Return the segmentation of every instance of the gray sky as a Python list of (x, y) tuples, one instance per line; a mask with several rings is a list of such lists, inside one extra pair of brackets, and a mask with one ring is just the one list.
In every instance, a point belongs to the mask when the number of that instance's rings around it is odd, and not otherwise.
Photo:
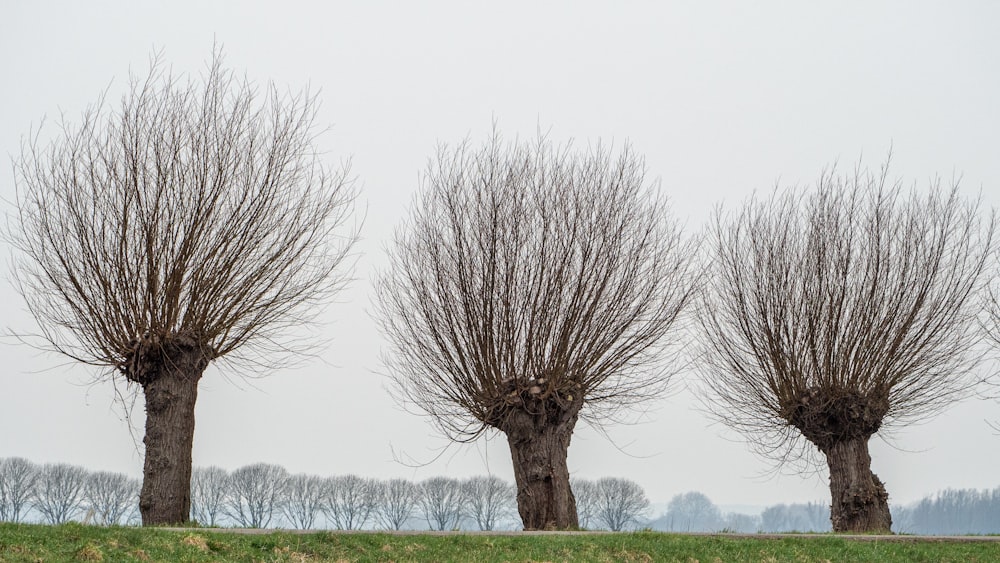
[[(202, 382), (197, 411), (194, 463), (232, 468), (258, 461), (280, 463), (293, 472), (421, 478), (442, 474), (461, 476), (491, 472), (511, 480), (510, 457), (502, 437), (440, 452), (446, 443), (426, 422), (394, 405), (379, 374), (382, 340), (368, 315), (371, 272), (384, 261), (383, 249), (417, 187), (418, 176), (439, 142), (482, 141), (496, 120), (505, 136), (532, 136), (540, 125), (554, 141), (629, 140), (675, 203), (676, 213), (695, 231), (717, 203), (733, 204), (776, 183), (808, 185), (833, 160), (849, 166), (862, 157), (874, 167), (893, 146), (893, 173), (924, 187), (932, 177), (962, 175), (965, 192), (1000, 205), (1000, 2), (711, 3), (707, 2), (435, 2), (6, 2), (0, 18), (0, 149), (5, 158), (18, 152), (21, 138), (46, 117), (49, 133), (62, 111), (72, 120), (107, 88), (113, 102), (125, 86), (129, 68), (143, 74), (151, 51), (161, 48), (176, 72), (200, 73), (215, 41), (224, 44), (228, 65), (261, 82), (321, 90), (321, 121), (332, 128), (320, 141), (332, 160), (351, 157), (367, 211), (355, 281), (328, 310), (324, 332), (333, 342), (317, 362), (252, 381), (227, 378), (211, 367)], [(570, 452), (570, 469), (581, 477), (626, 476), (641, 483), (655, 503), (689, 490), (700, 490), (721, 505), (829, 500), (825, 472), (808, 477), (767, 473), (770, 465), (749, 453), (740, 438), (699, 413), (681, 378), (640, 424), (608, 428), (609, 438), (585, 426), (577, 429)], [(87, 385), (94, 373), (20, 346), (0, 344), (0, 457), (15, 456), (141, 474), (142, 401), (129, 432), (109, 384)], [(891, 445), (873, 440), (873, 469), (887, 485), (891, 502), (908, 502), (945, 487), (997, 487), (1000, 438), (985, 422), (1000, 419), (1000, 403), (971, 399), (926, 424), (896, 433)], [(0, 289), (0, 319), (13, 329), (31, 329), (19, 297), (6, 283)], [(13, 174), (0, 167), (0, 197), (13, 198)], [(394, 462), (394, 452), (429, 464), (416, 468)]]

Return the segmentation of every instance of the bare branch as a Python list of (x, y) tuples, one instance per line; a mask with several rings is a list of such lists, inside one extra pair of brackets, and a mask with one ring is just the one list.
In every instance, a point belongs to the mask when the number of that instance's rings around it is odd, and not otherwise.
[(79, 123), (62, 123), (62, 134), (48, 146), (28, 138), (16, 163), (18, 217), (8, 236), (19, 251), (14, 264), (14, 281), (42, 331), (34, 344), (95, 366), (111, 368), (133, 378), (135, 349), (144, 341), (183, 336), (196, 340), (211, 359), (223, 357), (268, 366), (282, 365), (302, 347), (291, 330), (316, 318), (327, 299), (347, 281), (339, 269), (357, 235), (343, 231), (355, 196), (345, 170), (332, 170), (323, 164), (315, 149), (317, 99), (307, 92), (281, 95), (272, 85), (263, 92), (224, 67), (218, 52), (200, 84), (173, 76), (155, 59), (147, 77), (133, 76), (118, 108), (110, 108), (102, 101), (85, 111)]
[(498, 135), (476, 152), (466, 144), (441, 152), (426, 174), (410, 220), (398, 230), (389, 268), (378, 280), (380, 321), (394, 348), (386, 359), (402, 398), (429, 413), (447, 434), (459, 440), (475, 436), (487, 427), (502, 427), (505, 413), (525, 398), (541, 397), (568, 404), (585, 399), (589, 420), (598, 421), (624, 407), (656, 396), (668, 382), (669, 332), (692, 293), (691, 279), (693, 244), (682, 240), (678, 227), (667, 219), (666, 200), (645, 186), (643, 162), (627, 149), (616, 157), (600, 145), (581, 155), (539, 139), (536, 145), (504, 145)]

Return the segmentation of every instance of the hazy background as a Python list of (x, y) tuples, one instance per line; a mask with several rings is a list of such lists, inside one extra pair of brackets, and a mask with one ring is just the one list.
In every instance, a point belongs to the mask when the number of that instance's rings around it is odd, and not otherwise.
[[(361, 2), (4, 2), (0, 2), (0, 154), (0, 193), (9, 211), (15, 188), (9, 162), (24, 136), (44, 122), (42, 138), (55, 133), (61, 113), (72, 121), (104, 92), (116, 104), (131, 71), (143, 74), (151, 53), (160, 48), (176, 73), (202, 73), (214, 42), (224, 45), (227, 63), (260, 83), (272, 80), (281, 88), (320, 90), (321, 122), (332, 127), (320, 140), (331, 161), (350, 158), (362, 192), (358, 207), (367, 214), (357, 254), (356, 280), (327, 311), (323, 333), (333, 341), (316, 362), (249, 382), (211, 367), (200, 385), (194, 463), (232, 468), (256, 461), (279, 463), (292, 472), (410, 477), (494, 473), (512, 481), (509, 454), (503, 437), (451, 448), (424, 419), (401, 410), (385, 392), (379, 356), (384, 344), (369, 316), (371, 273), (384, 262), (384, 248), (415, 192), (419, 176), (440, 142), (483, 141), (495, 120), (506, 137), (533, 136), (540, 126), (554, 140), (632, 142), (694, 232), (716, 204), (737, 205), (754, 191), (781, 185), (808, 185), (834, 160), (849, 168), (860, 159), (875, 167), (893, 147), (893, 174), (923, 187), (938, 173), (947, 181), (961, 175), (965, 193), (1000, 205), (1000, 4), (993, 2), (708, 3), (596, 2), (417, 3)], [(679, 493), (698, 489), (722, 506), (829, 500), (825, 472), (806, 477), (769, 473), (770, 464), (749, 454), (740, 437), (711, 422), (685, 389), (686, 372), (675, 381), (674, 392), (634, 425), (608, 428), (607, 436), (585, 426), (577, 429), (570, 452), (570, 471), (580, 477), (623, 476), (639, 481), (655, 503)], [(111, 384), (88, 385), (96, 372), (14, 344), (0, 344), (0, 457), (22, 456), (37, 462), (62, 461), (99, 469), (141, 474), (142, 400), (127, 425)], [(1000, 403), (971, 399), (928, 423), (873, 442), (873, 469), (887, 485), (893, 505), (948, 487), (997, 487), (1000, 438), (986, 423), (1000, 418)], [(0, 324), (22, 332), (34, 326), (8, 282), (0, 285)]]

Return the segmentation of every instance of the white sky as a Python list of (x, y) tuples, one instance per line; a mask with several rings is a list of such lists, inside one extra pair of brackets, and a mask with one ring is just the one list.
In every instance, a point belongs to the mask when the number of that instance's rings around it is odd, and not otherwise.
[[(989, 205), (1000, 205), (1000, 2), (850, 2), (844, 3), (464, 2), (408, 3), (354, 2), (6, 2), (0, 12), (0, 151), (5, 159), (19, 151), (20, 139), (47, 116), (52, 127), (62, 111), (72, 120), (104, 90), (116, 101), (131, 68), (142, 74), (152, 50), (162, 48), (175, 71), (199, 73), (215, 40), (224, 45), (228, 64), (259, 81), (322, 90), (321, 121), (333, 127), (321, 140), (333, 160), (351, 156), (367, 211), (355, 282), (327, 312), (325, 333), (334, 339), (320, 361), (250, 382), (228, 380), (211, 367), (202, 382), (197, 411), (194, 463), (232, 468), (258, 460), (281, 464), (293, 472), (420, 478), (443, 474), (462, 476), (491, 472), (512, 480), (505, 439), (452, 448), (424, 467), (412, 468), (393, 461), (394, 452), (431, 462), (446, 443), (426, 422), (394, 405), (379, 374), (382, 340), (368, 314), (371, 270), (384, 261), (383, 250), (438, 142), (483, 141), (495, 118), (505, 136), (532, 136), (540, 125), (554, 141), (629, 140), (675, 202), (676, 212), (694, 231), (718, 202), (736, 203), (775, 184), (808, 184), (834, 159), (849, 165), (862, 156), (874, 167), (893, 146), (893, 173), (924, 185), (935, 175), (962, 175), (966, 193), (982, 192)], [(740, 438), (704, 417), (679, 379), (676, 393), (658, 402), (643, 424), (609, 428), (611, 440), (586, 427), (578, 428), (570, 452), (570, 470), (581, 477), (625, 476), (640, 482), (655, 503), (690, 490), (701, 490), (720, 505), (828, 500), (826, 476), (762, 475), (770, 465), (748, 453)], [(0, 457), (15, 456), (141, 474), (142, 407), (134, 414), (135, 442), (114, 403), (110, 384), (87, 385), (94, 373), (20, 346), (0, 344)], [(997, 487), (1000, 439), (985, 422), (1000, 419), (1000, 403), (972, 399), (926, 424), (896, 434), (893, 448), (875, 439), (872, 464), (896, 504), (948, 487)], [(0, 288), (0, 321), (14, 330), (31, 329), (19, 296), (5, 283)], [(0, 196), (10, 201), (14, 188), (10, 165), (0, 167)]]

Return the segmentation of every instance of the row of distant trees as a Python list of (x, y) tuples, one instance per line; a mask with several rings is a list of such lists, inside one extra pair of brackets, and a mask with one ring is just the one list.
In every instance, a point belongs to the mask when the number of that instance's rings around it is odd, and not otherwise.
[(665, 512), (648, 523), (649, 527), (657, 530), (679, 532), (716, 532), (723, 531), (745, 533), (768, 532), (827, 532), (831, 530), (830, 507), (822, 503), (810, 503), (780, 504), (768, 506), (759, 514), (749, 514), (737, 512), (724, 512), (704, 494), (699, 492), (688, 492), (672, 497)]
[[(518, 518), (514, 484), (494, 476), (477, 476), (461, 480), (439, 476), (416, 482), (404, 479), (379, 480), (350, 475), (326, 477), (304, 474), (291, 474), (279, 465), (255, 463), (230, 471), (217, 467), (195, 467), (192, 473), (191, 519), (207, 526), (267, 527), (355, 529), (426, 529), (439, 530), (466, 529), (488, 530), (517, 528)], [(76, 520), (102, 525), (137, 524), (140, 481), (122, 473), (96, 471), (69, 464), (36, 464), (20, 457), (0, 458), (0, 521), (18, 522), (32, 519), (53, 524)], [(650, 504), (641, 486), (631, 480), (609, 477), (593, 481), (582, 479), (574, 480), (581, 516), (588, 527), (619, 531), (644, 525)]]
[(42, 522), (54, 524), (63, 523), (73, 519), (107, 525), (127, 523), (136, 515), (140, 481), (123, 474), (100, 471), (92, 472), (82, 467), (63, 463), (37, 465), (24, 458), (0, 458), (0, 521), (22, 522), (32, 510)]
[(898, 531), (903, 533), (922, 534), (1000, 534), (1000, 488), (990, 490), (960, 489), (950, 489), (925, 498), (911, 506), (895, 508), (893, 512)]
[[(765, 532), (831, 532), (830, 508), (826, 503), (816, 502), (770, 505), (759, 514), (747, 514), (736, 512), (723, 513), (707, 496), (699, 492), (689, 492), (672, 497), (665, 513), (648, 523), (648, 527), (659, 530), (682, 532), (706, 532), (725, 531), (746, 533)], [(892, 516), (899, 533), (956, 535), (965, 534), (1000, 534), (1000, 487), (992, 490), (950, 489), (928, 496), (917, 502), (906, 506), (895, 505), (891, 508)]]
[[(327, 477), (303, 474), (292, 475), (279, 465), (256, 463), (229, 472), (219, 467), (198, 467), (193, 470), (191, 519), (207, 526), (282, 527), (301, 529), (376, 529), (489, 530), (518, 528), (518, 519), (514, 485), (495, 476), (476, 476), (462, 480), (438, 476), (418, 482), (402, 479), (377, 480), (350, 475)], [(650, 503), (640, 484), (624, 478), (572, 479), (581, 527), (588, 529), (628, 530), (642, 527), (675, 532), (830, 532), (830, 506), (819, 502), (770, 505), (759, 514), (724, 512), (700, 491), (674, 495), (663, 514), (650, 520)], [(33, 520), (54, 524), (75, 520), (101, 525), (138, 524), (139, 480), (121, 473), (90, 470), (71, 464), (36, 464), (24, 458), (0, 458), (0, 521), (19, 522)], [(908, 506), (891, 507), (899, 532), (921, 534), (1000, 534), (1000, 488), (989, 490), (945, 490)]]

